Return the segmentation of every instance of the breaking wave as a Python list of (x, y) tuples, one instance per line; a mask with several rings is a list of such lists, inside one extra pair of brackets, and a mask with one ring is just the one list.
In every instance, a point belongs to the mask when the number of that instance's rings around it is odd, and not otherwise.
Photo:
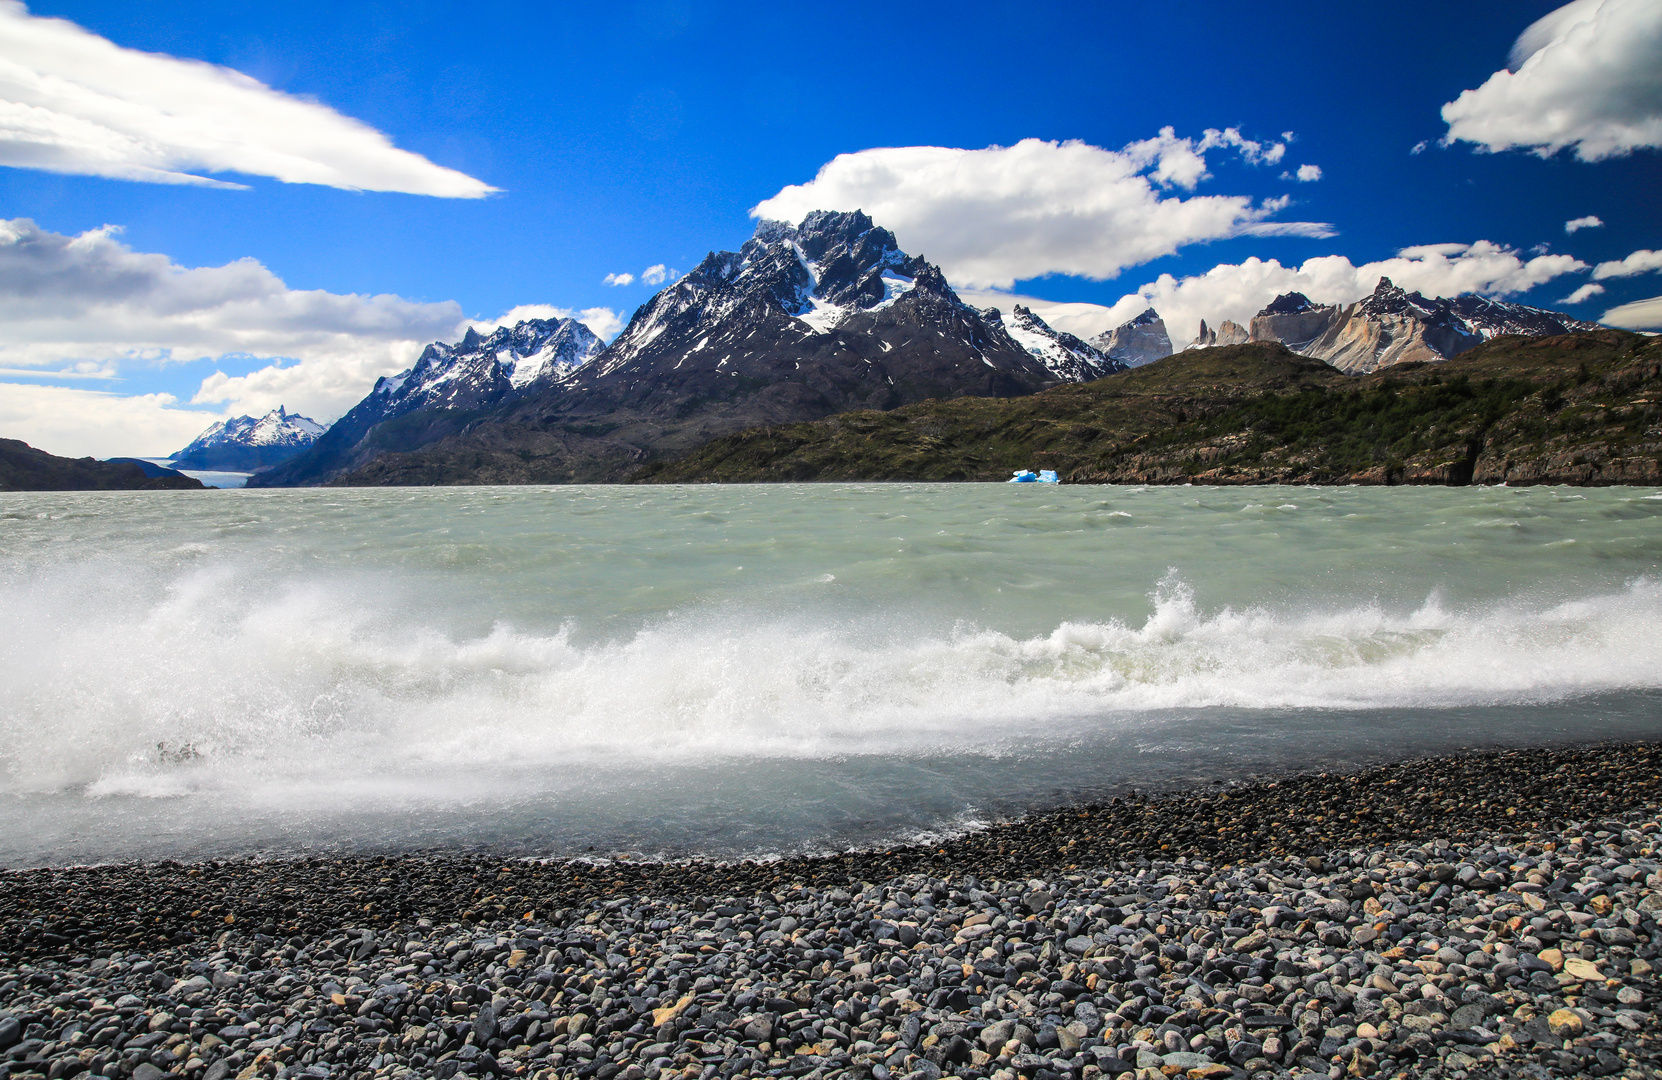
[(37, 579), (1, 589), (0, 653), (8, 673), (0, 688), (0, 792), (27, 794), (392, 802), (412, 806), (457, 799), (485, 802), (540, 791), (599, 769), (642, 772), (675, 765), (888, 756), (1009, 755), (1125, 729), (1152, 715), (1188, 710), (1200, 726), (1209, 708), (1253, 711), (1411, 709), (1550, 703), (1603, 692), (1662, 688), (1662, 586), (1648, 579), (1569, 601), (1450, 607), (1432, 596), (1411, 611), (1374, 604), (1322, 610), (1210, 609), (1175, 576), (1155, 585), (1145, 621), (1064, 622), (1047, 634), (1024, 638), (970, 625), (915, 626), (898, 617), (833, 621), (730, 606), (660, 618), (610, 640), (585, 640), (571, 629), (532, 634), (504, 624), (472, 637), (421, 624), (410, 607), (365, 584), (326, 579), (264, 588), (229, 566), (190, 567), (154, 590), (106, 577)]

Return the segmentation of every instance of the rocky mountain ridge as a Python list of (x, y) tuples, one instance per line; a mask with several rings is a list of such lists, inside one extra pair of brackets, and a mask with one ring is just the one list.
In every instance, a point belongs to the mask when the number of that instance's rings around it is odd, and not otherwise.
[(1280, 295), (1252, 319), (1244, 340), (1281, 343), (1299, 354), (1325, 360), (1346, 373), (1366, 373), (1400, 363), (1435, 362), (1452, 358), (1488, 340), (1504, 335), (1545, 336), (1598, 329), (1595, 325), (1549, 310), (1467, 294), (1452, 298), (1428, 298), (1417, 292), (1407, 292), (1382, 276), (1373, 293), (1352, 305), (1319, 305), (1298, 292)]
[(1005, 321), (997, 308), (984, 309), (982, 315), (992, 321), (1001, 321), (1009, 335), (1063, 382), (1083, 382), (1113, 372), (1127, 369), (1130, 365), (1113, 359), (1095, 346), (1071, 334), (1055, 330), (1027, 307), (1018, 304), (1013, 306), (1011, 317)]
[[(1281, 343), (1296, 353), (1331, 362), (1342, 371), (1359, 375), (1398, 363), (1433, 362), (1449, 359), (1481, 343), (1502, 335), (1545, 336), (1597, 329), (1596, 325), (1553, 311), (1470, 294), (1432, 298), (1403, 290), (1383, 276), (1372, 294), (1350, 305), (1324, 305), (1296, 292), (1282, 294), (1257, 313), (1246, 327), (1228, 319), (1213, 328), (1203, 319), (1195, 336), (1181, 351), (1257, 342)], [(1135, 320), (1092, 340), (1106, 355), (1134, 366), (1174, 354), (1159, 314), (1150, 308)]]
[(172, 456), (173, 466), (181, 469), (248, 472), (278, 464), (305, 451), (325, 432), (325, 427), (307, 417), (289, 413), (280, 405), (260, 418), (244, 415), (213, 424), (188, 445)]
[(1132, 368), (1171, 355), (1174, 351), (1164, 322), (1153, 308), (1147, 308), (1133, 320), (1091, 339), (1091, 344), (1110, 359)]

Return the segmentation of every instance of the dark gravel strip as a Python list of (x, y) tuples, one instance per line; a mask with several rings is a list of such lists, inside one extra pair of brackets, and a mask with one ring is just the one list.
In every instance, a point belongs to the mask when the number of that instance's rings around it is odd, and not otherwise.
[(665, 1080), (757, 1075), (1085, 1080), (1106, 1076), (1363, 1075), (1488, 1076), (1657, 1075), (1656, 917), (1662, 906), (1662, 747), (1630, 744), (1477, 754), (1061, 809), (931, 846), (762, 863), (534, 862), (475, 856), (243, 861), (12, 871), (0, 879), (0, 1077), (313, 1076), (561, 1076)]
[(235, 923), (274, 933), (315, 933), (341, 925), (391, 926), (422, 917), (469, 922), (555, 911), (631, 892), (673, 897), (766, 891), (797, 885), (846, 886), (911, 873), (1007, 878), (1143, 858), (1256, 858), (1320, 853), (1334, 848), (1495, 832), (1520, 834), (1553, 829), (1565, 821), (1662, 805), (1662, 743), (1489, 752), (1400, 762), (1353, 773), (1325, 773), (1064, 808), (931, 845), (762, 862), (720, 863), (535, 862), (484, 855), (455, 855), (142, 864), (0, 873), (0, 962), (83, 950), (166, 947)]

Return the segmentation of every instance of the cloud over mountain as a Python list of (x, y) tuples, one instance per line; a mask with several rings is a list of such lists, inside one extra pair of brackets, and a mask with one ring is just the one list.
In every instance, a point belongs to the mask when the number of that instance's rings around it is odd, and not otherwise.
[(280, 92), (235, 70), (203, 62), (124, 48), (63, 19), (33, 16), (17, 0), (0, 0), (0, 165), (149, 182), (240, 187), (199, 174), (229, 172), (272, 177), (284, 182), (456, 198), (480, 198), (496, 190), (483, 182), (395, 146), (386, 135), (323, 104)]
[(1497, 71), (1478, 88), (1465, 91), (1442, 108), (1442, 117), (1449, 127), (1445, 142), (1466, 141), (1492, 152), (1521, 147), (1546, 157), (1571, 147), (1579, 159), (1590, 162), (1628, 154), (1640, 148), (1662, 147), (1662, 5), (1652, 0), (1574, 0), (1529, 26), (1514, 45), (1510, 68)]
[(1637, 330), (1662, 330), (1662, 296), (1622, 304), (1609, 310), (1600, 317), (1600, 321), (1608, 325)]
[(1209, 130), (1198, 140), (1179, 138), (1167, 127), (1156, 136), (1113, 151), (1078, 141), (1060, 142), (1026, 139), (1011, 146), (971, 150), (926, 146), (881, 148), (840, 155), (822, 167), (811, 182), (787, 187), (751, 210), (753, 217), (798, 221), (813, 209), (865, 211), (894, 232), (901, 244), (938, 264), (956, 286), (1008, 288), (1017, 280), (1059, 273), (1101, 280), (1194, 243), (1243, 235), (1331, 236), (1334, 229), (1323, 223), (1270, 221), (1288, 202), (1229, 195), (1184, 195), (1210, 176), (1205, 155), (1215, 150), (1234, 154), (1250, 164), (1275, 164), (1285, 155), (1285, 143), (1247, 140), (1236, 129)]
[[(253, 258), (214, 267), (187, 268), (160, 254), (132, 251), (110, 226), (75, 236), (54, 233), (25, 218), (0, 222), (0, 368), (13, 377), (26, 373), (61, 378), (114, 377), (126, 368), (231, 356), (272, 359), (259, 369), (236, 377), (217, 372), (206, 378), (190, 402), (258, 415), (281, 403), (309, 415), (332, 418), (359, 399), (376, 377), (406, 368), (428, 341), (456, 339), (470, 325), (487, 328), (525, 318), (575, 315), (602, 336), (615, 334), (622, 324), (611, 308), (593, 308), (577, 313), (538, 304), (515, 308), (493, 323), (468, 320), (456, 302), (418, 303), (391, 295), (364, 295), (293, 289)], [(34, 433), (80, 430), (98, 446), (110, 424), (127, 424), (133, 436), (126, 449), (153, 447), (148, 435), (167, 432), (162, 451), (181, 429), (186, 441), (218, 414), (183, 409), (175, 396), (160, 393), (119, 400), (102, 391), (10, 383), (5, 383), (0, 429), (28, 441)], [(65, 452), (86, 453), (65, 442)]]
[(966, 300), (1007, 309), (1019, 299), (1055, 326), (1081, 336), (1091, 336), (1126, 322), (1152, 306), (1164, 319), (1178, 347), (1191, 338), (1201, 318), (1214, 325), (1227, 318), (1243, 324), (1278, 295), (1298, 291), (1320, 304), (1348, 304), (1369, 294), (1383, 275), (1404, 288), (1433, 296), (1452, 296), (1469, 292), (1498, 296), (1520, 293), (1561, 276), (1587, 269), (1587, 265), (1568, 255), (1542, 255), (1531, 258), (1489, 240), (1469, 244), (1420, 245), (1400, 250), (1395, 257), (1356, 265), (1343, 255), (1315, 257), (1297, 266), (1285, 266), (1276, 260), (1248, 259), (1238, 264), (1221, 264), (1202, 274), (1180, 279), (1166, 273), (1110, 306), (1074, 304), (1059, 305), (992, 292), (966, 293)]

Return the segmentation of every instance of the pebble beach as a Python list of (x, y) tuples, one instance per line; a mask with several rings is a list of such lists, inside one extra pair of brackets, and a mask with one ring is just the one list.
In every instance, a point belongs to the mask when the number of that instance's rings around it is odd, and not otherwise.
[(1066, 806), (944, 840), (876, 850), (747, 862), (517, 859), (454, 853), (15, 869), (0, 875), (0, 1080), (17, 1078), (510, 1077), (658, 1080), (769, 1076), (887, 1080), (1095, 1080), (1100, 1077), (1538, 1077), (1659, 1075), (1657, 912), (1662, 911), (1662, 745), (1623, 744), (1541, 750), (1476, 752), (1350, 771), (1236, 782)]

